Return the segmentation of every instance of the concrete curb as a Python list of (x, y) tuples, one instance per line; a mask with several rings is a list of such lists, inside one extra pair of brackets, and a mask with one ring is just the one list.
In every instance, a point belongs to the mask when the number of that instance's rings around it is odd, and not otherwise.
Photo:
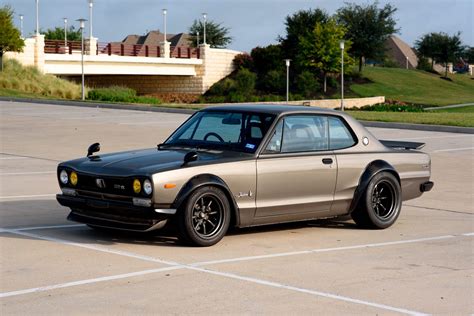
[[(125, 104), (96, 103), (77, 101), (56, 100), (42, 99), (33, 99), (9, 97), (0, 97), (0, 101), (32, 103), (59, 105), (94, 108), (129, 110), (154, 112), (188, 114), (192, 114), (196, 112), (196, 110), (190, 109), (170, 108), (164, 107), (156, 107), (147, 105)], [(474, 128), (439, 125), (418, 124), (387, 122), (371, 121), (360, 121), (364, 126), (369, 127), (399, 129), (418, 130), (423, 131), (446, 132), (455, 133), (474, 134)]]
[(404, 129), (426, 131), (442, 132), (459, 133), (470, 134), (474, 134), (474, 128), (466, 127), (462, 127), (439, 125), (419, 124), (401, 123), (391, 122), (369, 121), (358, 121), (367, 127), (387, 128), (398, 129)]
[(165, 107), (146, 105), (131, 104), (119, 103), (98, 103), (78, 101), (59, 100), (41, 99), (18, 98), (12, 97), (0, 97), (0, 101), (15, 102), (31, 103), (35, 103), (49, 105), (56, 105), (71, 106), (93, 108), (113, 109), (128, 110), (142, 111), (155, 112), (174, 113), (189, 114), (193, 114), (197, 110), (190, 109), (186, 109)]

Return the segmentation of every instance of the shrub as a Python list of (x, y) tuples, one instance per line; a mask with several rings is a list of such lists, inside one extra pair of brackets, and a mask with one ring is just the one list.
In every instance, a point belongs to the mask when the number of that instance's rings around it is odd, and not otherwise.
[(162, 102), (159, 99), (152, 97), (137, 96), (137, 92), (133, 89), (119, 86), (114, 86), (106, 88), (98, 88), (88, 91), (87, 99), (91, 100), (111, 102), (139, 103), (154, 104), (158, 104)]
[(284, 98), (278, 95), (269, 94), (267, 95), (263, 95), (259, 98), (260, 100), (258, 101), (267, 102), (275, 102), (282, 101)]
[(263, 76), (259, 83), (259, 89), (265, 91), (265, 92), (276, 93), (281, 93), (285, 91), (286, 87), (286, 76), (284, 72), (279, 70), (270, 70), (269, 72), (264, 75)]
[(319, 83), (317, 79), (312, 72), (306, 70), (304, 71), (296, 77), (296, 83), (297, 91), (303, 95), (304, 97), (308, 98), (312, 96), (319, 91), (320, 91), (320, 87)]
[(424, 111), (423, 106), (419, 105), (411, 104), (407, 104), (395, 102), (393, 103), (384, 103), (367, 106), (360, 107), (359, 110), (364, 111), (390, 112), (422, 112)]
[[(236, 94), (238, 94), (246, 96), (253, 94), (253, 93), (255, 89), (256, 78), (256, 74), (252, 72), (247, 69), (243, 69), (239, 70), (235, 77), (235, 82)], [(237, 102), (239, 101), (234, 101)]]
[(247, 100), (247, 96), (238, 92), (231, 92), (229, 95), (229, 101), (232, 102), (240, 103), (248, 101)]
[(235, 85), (236, 85), (234, 80), (229, 78), (222, 79), (224, 80), (219, 81), (212, 85), (208, 92), (205, 94), (210, 95), (214, 95), (219, 96), (228, 95), (231, 91), (235, 90)]
[(239, 70), (243, 68), (249, 69), (253, 69), (254, 67), (253, 59), (252, 58), (249, 54), (245, 53), (241, 53), (243, 54), (239, 54), (234, 57), (233, 63), (236, 69)]

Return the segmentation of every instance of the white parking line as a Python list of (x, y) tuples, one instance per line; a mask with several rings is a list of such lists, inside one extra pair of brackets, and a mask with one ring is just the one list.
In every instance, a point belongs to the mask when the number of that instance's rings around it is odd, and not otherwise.
[(57, 172), (55, 171), (38, 171), (36, 172), (16, 172), (4, 173), (0, 173), (0, 176), (10, 176), (27, 175), (46, 174), (54, 174)]
[[(412, 315), (425, 315), (419, 312), (377, 303), (366, 301), (344, 296), (308, 289), (301, 288), (283, 284), (235, 274), (226, 272), (222, 272), (204, 268), (197, 267), (196, 264), (192, 265), (187, 265), (159, 259), (130, 252), (100, 247), (88, 244), (82, 244), (61, 239), (32, 233), (27, 233), (22, 231), (11, 229), (5, 229), (4, 231), (29, 237), (36, 238), (59, 243), (118, 255), (169, 265), (168, 269), (172, 270), (181, 269), (186, 269), (225, 277), (288, 290), (352, 303), (369, 306), (381, 309)], [(143, 274), (149, 274), (151, 270), (144, 270), (131, 273), (66, 283), (43, 287), (33, 288), (9, 292), (0, 293), (0, 298), (45, 291), (61, 288), (125, 278)], [(410, 240), (389, 242), (346, 247), (332, 248), (327, 248), (322, 250), (330, 251), (326, 249), (355, 249), (363, 247), (371, 247), (385, 245), (389, 245), (418, 242), (430, 240), (435, 240), (458, 237), (455, 235), (447, 235), (443, 236), (425, 238)], [(155, 269), (162, 272), (166, 268)], [(239, 261), (237, 257), (234, 261)]]
[(39, 195), (28, 195), (10, 196), (0, 196), (1, 201), (2, 200), (15, 199), (26, 199), (39, 198), (50, 197), (54, 197), (57, 195), (55, 194), (41, 194)]
[[(100, 247), (88, 244), (77, 243), (62, 239), (35, 234), (13, 229), (3, 229), (6, 232), (68, 245), (129, 257), (137, 259), (169, 265), (171, 269), (187, 269), (226, 277), (259, 284), (313, 295), (352, 303), (359, 304), (412, 315), (421, 315), (422, 313), (401, 308), (366, 301), (324, 292), (301, 288), (244, 276), (198, 267), (206, 264), (210, 264), (234, 262), (242, 261), (241, 258), (228, 259), (189, 264), (188, 265), (170, 261), (155, 258), (130, 252)], [(342, 247), (317, 249), (306, 251), (250, 257), (245, 257), (245, 260), (268, 258), (285, 255), (296, 255), (310, 253), (334, 251), (386, 246), (445, 239), (463, 236), (469, 236), (474, 235), (474, 233), (464, 233), (459, 235), (447, 235), (424, 238), (378, 243)], [(66, 283), (43, 287), (22, 290), (10, 292), (0, 293), (0, 297), (19, 295), (85, 284), (114, 280), (114, 275), (108, 277), (91, 279)], [(151, 273), (149, 269), (129, 274), (116, 275), (116, 279), (120, 279), (137, 275)]]
[(6, 232), (10, 230), (21, 231), (37, 230), (50, 229), (56, 229), (69, 228), (80, 227), (84, 227), (87, 225), (83, 224), (70, 224), (66, 225), (60, 225), (40, 226), (25, 227), (13, 228), (0, 228), (0, 232)]
[(390, 311), (395, 312), (401, 313), (409, 315), (428, 315), (428, 314), (420, 312), (391, 306), (357, 299), (325, 292), (302, 288), (297, 287), (275, 282), (263, 280), (251, 277), (242, 276), (231, 273), (212, 270), (208, 269), (198, 268), (188, 268), (189, 269), (194, 270), (211, 274), (220, 276), (258, 284), (272, 287), (284, 289), (326, 298), (362, 305), (368, 306)]
[(0, 293), (0, 298), (2, 298), (20, 295), (52, 290), (82, 285), (114, 280), (116, 280), (138, 276), (154, 273), (180, 269), (182, 268), (172, 266), (162, 268), (152, 269), (135, 272), (116, 275), (83, 280), (76, 281), (64, 283), (48, 286), (32, 288), (21, 290)]
[(201, 266), (218, 264), (227, 263), (231, 263), (245, 261), (282, 257), (298, 255), (311, 254), (317, 253), (337, 251), (358, 249), (367, 248), (381, 247), (385, 246), (405, 244), (422, 242), (429, 241), (448, 239), (456, 237), (455, 235), (443, 235), (445, 236), (440, 236), (407, 240), (366, 244), (357, 245), (351, 246), (337, 247), (331, 248), (321, 248), (309, 250), (291, 252), (263, 255), (243, 257), (240, 257), (225, 259), (209, 261), (195, 263), (191, 266)]
[(0, 160), (9, 160), (24, 159), (28, 159), (28, 157), (0, 157)]
[(442, 152), (459, 151), (470, 150), (474, 150), (474, 147), (468, 147), (464, 148), (455, 148), (445, 149), (435, 150), (432, 152)]

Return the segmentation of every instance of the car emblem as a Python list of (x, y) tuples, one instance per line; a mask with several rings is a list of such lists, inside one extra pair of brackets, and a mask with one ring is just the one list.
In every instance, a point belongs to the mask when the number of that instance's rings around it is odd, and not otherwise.
[(105, 181), (102, 179), (96, 179), (96, 183), (99, 188), (104, 189), (106, 186)]

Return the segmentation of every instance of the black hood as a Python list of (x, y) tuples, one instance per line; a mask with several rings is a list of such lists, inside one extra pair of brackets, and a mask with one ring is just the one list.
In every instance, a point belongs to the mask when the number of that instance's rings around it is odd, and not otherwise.
[(80, 172), (104, 175), (117, 176), (150, 175), (159, 172), (186, 167), (190, 167), (204, 164), (228, 162), (238, 160), (251, 159), (254, 155), (246, 153), (231, 151), (198, 151), (198, 160), (183, 166), (183, 160), (185, 155), (192, 150), (179, 149), (175, 150), (159, 150), (154, 148), (152, 149), (147, 149), (107, 154), (90, 157), (86, 157), (61, 163), (58, 167), (68, 167)]

